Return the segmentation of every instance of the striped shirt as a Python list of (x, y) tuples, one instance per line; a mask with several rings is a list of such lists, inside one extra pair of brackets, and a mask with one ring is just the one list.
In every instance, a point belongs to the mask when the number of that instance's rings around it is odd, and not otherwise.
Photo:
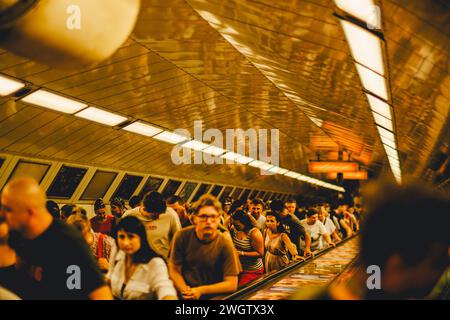
[[(232, 239), (235, 246), (238, 251), (248, 252), (252, 252), (257, 251), (251, 246), (251, 241), (250, 234), (254, 228), (249, 231), (246, 236), (242, 239), (238, 239), (237, 235), (238, 231), (234, 228), (232, 228), (231, 233)], [(257, 257), (239, 256), (242, 267), (244, 271), (255, 271), (263, 269), (263, 263), (261, 257)]]

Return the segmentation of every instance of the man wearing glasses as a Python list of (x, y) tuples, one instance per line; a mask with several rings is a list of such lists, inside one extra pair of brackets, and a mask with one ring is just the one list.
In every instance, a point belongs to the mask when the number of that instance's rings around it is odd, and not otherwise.
[(183, 299), (189, 300), (206, 299), (217, 295), (236, 291), (238, 284), (238, 276), (241, 270), (240, 263), (233, 244), (231, 240), (218, 230), (220, 220), (221, 204), (217, 199), (210, 195), (203, 195), (194, 206), (193, 221), (195, 225), (180, 230), (175, 236), (172, 245), (169, 267), (170, 276)]

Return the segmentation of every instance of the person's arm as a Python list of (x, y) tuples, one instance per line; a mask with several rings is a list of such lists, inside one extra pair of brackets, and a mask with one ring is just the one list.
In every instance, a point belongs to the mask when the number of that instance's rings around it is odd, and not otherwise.
[(348, 237), (350, 237), (352, 235), (352, 231), (351, 229), (343, 219), (339, 219), (341, 220), (339, 221), (341, 226), (346, 230), (347, 236)]
[(238, 276), (225, 276), (224, 281), (217, 283), (209, 285), (202, 286), (191, 288), (189, 295), (183, 296), (186, 299), (191, 299), (196, 300), (200, 298), (201, 296), (206, 295), (212, 294), (227, 293), (236, 291), (238, 287)]
[(334, 231), (332, 234), (332, 238), (333, 238), (335, 242), (340, 242), (342, 240), (339, 236), (337, 232), (338, 231)]
[(182, 275), (182, 268), (180, 265), (176, 265), (171, 259), (169, 262), (169, 275), (173, 282), (177, 290), (181, 292), (181, 293), (189, 289), (189, 287), (186, 283)]
[(249, 257), (260, 257), (264, 256), (264, 243), (262, 234), (260, 230), (256, 228), (251, 232), (250, 237), (250, 239), (251, 245), (254, 250), (255, 251), (247, 252), (242, 251), (238, 253), (242, 256)]
[(105, 285), (98, 288), (91, 292), (88, 296), (90, 300), (113, 300), (113, 297), (110, 288), (106, 285)]
[(177, 300), (177, 293), (172, 282), (169, 278), (168, 270), (166, 264), (163, 259), (159, 258), (155, 258), (150, 263), (154, 262), (154, 266), (150, 269), (152, 270), (151, 281), (150, 285), (156, 293), (159, 300)]
[(331, 246), (335, 247), (336, 245), (331, 239), (329, 234), (327, 233), (325, 233), (322, 235), (326, 242)]
[(294, 257), (298, 256), (298, 252), (296, 248), (292, 243), (290, 239), (287, 235), (288, 234), (282, 233), (281, 235), (281, 239), (291, 255)]
[[(301, 236), (304, 236), (305, 240), (305, 244), (304, 255), (305, 257), (311, 255), (312, 253), (310, 247), (311, 249), (311, 237), (309, 233), (304, 227), (298, 218), (292, 215), (291, 216), (291, 217), (293, 224), (296, 229), (297, 233)], [(300, 244), (295, 244), (298, 245)]]

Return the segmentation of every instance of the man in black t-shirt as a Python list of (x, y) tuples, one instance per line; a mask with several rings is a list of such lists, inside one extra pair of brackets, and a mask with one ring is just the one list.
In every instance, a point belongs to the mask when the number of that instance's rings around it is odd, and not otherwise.
[(280, 215), (281, 218), (280, 223), (284, 228), (286, 233), (289, 237), (292, 243), (294, 243), (300, 251), (300, 239), (302, 236), (305, 240), (305, 250), (302, 255), (307, 256), (312, 254), (310, 249), (311, 243), (311, 239), (310, 235), (304, 228), (297, 217), (285, 210), (284, 203), (280, 200), (273, 200), (270, 206), (272, 211), (277, 211)]
[(33, 298), (46, 299), (112, 299), (111, 291), (105, 284), (102, 276), (88, 246), (77, 230), (61, 221), (54, 220), (46, 208), (45, 194), (34, 179), (27, 178), (21, 178), (12, 181), (6, 185), (1, 195), (2, 209), (1, 214), (6, 220), (10, 229), (9, 243), (19, 256), (33, 267), (35, 280), (39, 283)]

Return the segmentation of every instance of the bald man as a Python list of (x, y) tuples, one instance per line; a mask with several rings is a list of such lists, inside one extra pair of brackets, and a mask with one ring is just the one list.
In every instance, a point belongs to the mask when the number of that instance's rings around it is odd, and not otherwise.
[(35, 267), (35, 278), (40, 285), (36, 297), (43, 299), (112, 299), (111, 291), (105, 284), (103, 278), (89, 249), (79, 233), (73, 228), (60, 221), (54, 219), (46, 208), (46, 199), (45, 194), (36, 181), (30, 178), (19, 178), (8, 183), (3, 190), (1, 197), (2, 208), (0, 219), (5, 218), (10, 230), (10, 244), (16, 250), (17, 254)]

